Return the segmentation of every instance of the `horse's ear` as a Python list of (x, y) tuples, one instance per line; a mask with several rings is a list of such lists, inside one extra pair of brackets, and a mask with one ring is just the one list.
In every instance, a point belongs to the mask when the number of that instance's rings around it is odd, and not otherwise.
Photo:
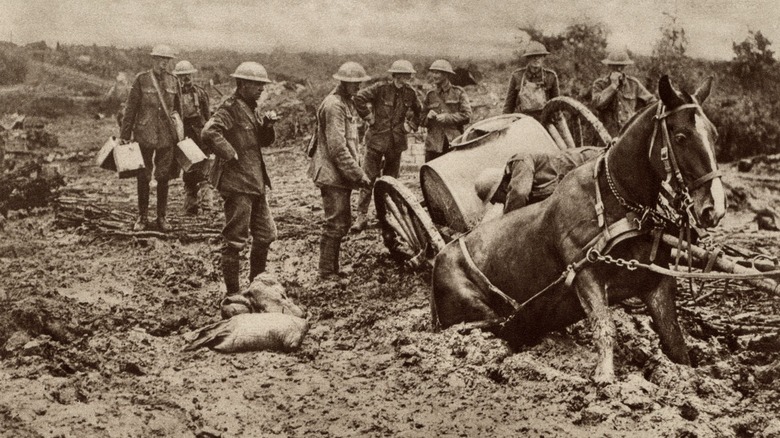
[(714, 80), (713, 76), (709, 76), (698, 88), (695, 92), (694, 96), (699, 103), (703, 103), (707, 98), (711, 92), (713, 81)]
[(667, 74), (660, 78), (658, 88), (660, 98), (664, 105), (669, 109), (673, 109), (685, 103), (683, 99), (673, 87)]

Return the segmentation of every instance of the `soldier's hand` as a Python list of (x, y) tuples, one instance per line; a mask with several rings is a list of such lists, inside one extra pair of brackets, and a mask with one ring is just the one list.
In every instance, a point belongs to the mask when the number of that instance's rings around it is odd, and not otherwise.
[(263, 113), (263, 124), (264, 126), (268, 126), (272, 125), (281, 118), (280, 117), (275, 111), (267, 111)]
[(370, 126), (373, 126), (375, 122), (375, 117), (373, 113), (369, 113), (366, 117), (365, 119), (366, 123)]
[(364, 174), (362, 176), (359, 184), (363, 187), (367, 188), (371, 188), (372, 187), (372, 183), (370, 179)]
[(615, 71), (611, 73), (609, 77), (611, 83), (618, 84), (621, 82), (623, 74), (620, 72)]
[(236, 153), (238, 152), (234, 152), (234, 154), (232, 158), (232, 159), (237, 161), (239, 158), (238, 154)]
[(437, 113), (433, 110), (429, 110), (429, 111), (426, 117), (427, 119), (432, 120), (437, 118)]

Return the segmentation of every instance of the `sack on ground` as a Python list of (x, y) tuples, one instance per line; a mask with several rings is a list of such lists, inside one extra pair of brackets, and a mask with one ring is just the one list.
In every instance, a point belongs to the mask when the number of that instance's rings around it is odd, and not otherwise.
[(308, 322), (304, 319), (281, 313), (247, 313), (233, 316), (232, 318), (208, 325), (186, 336), (189, 342), (183, 351), (190, 351), (203, 347), (207, 347), (218, 352), (227, 353), (268, 350), (275, 351), (289, 351), (297, 349), (301, 344), (309, 327)]
[(101, 168), (112, 171), (117, 171), (116, 166), (113, 155), (113, 150), (115, 146), (119, 145), (119, 141), (115, 136), (111, 136), (105, 144), (101, 148), (98, 153), (96, 157), (96, 164)]
[(248, 289), (243, 295), (249, 300), (253, 312), (273, 312), (287, 314), (302, 318), (306, 315), (286, 294), (284, 286), (277, 279), (274, 275), (267, 272), (263, 272), (255, 277)]
[(139, 144), (136, 142), (123, 144), (117, 144), (113, 149), (113, 155), (119, 178), (129, 178), (134, 177), (145, 167)]

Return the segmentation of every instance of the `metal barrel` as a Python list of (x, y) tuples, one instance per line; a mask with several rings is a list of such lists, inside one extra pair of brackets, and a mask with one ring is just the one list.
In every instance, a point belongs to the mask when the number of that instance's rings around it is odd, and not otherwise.
[(472, 125), (459, 137), (452, 141), (452, 151), (423, 165), (420, 170), (420, 184), (429, 213), (435, 225), (448, 227), (457, 232), (467, 232), (476, 226), (484, 215), (486, 204), (478, 197), (475, 187), (475, 181), (483, 170), (489, 168), (504, 168), (508, 159), (520, 152), (548, 151), (553, 152), (560, 150), (542, 125), (532, 117), (519, 114), (509, 114), (486, 119)]

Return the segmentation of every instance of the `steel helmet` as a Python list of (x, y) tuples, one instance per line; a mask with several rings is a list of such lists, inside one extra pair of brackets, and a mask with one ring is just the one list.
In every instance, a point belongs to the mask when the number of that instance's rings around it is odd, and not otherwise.
[(393, 62), (388, 72), (393, 73), (405, 73), (412, 74), (416, 73), (412, 63), (406, 60), (398, 60)]
[(524, 57), (537, 56), (545, 56), (551, 54), (542, 43), (535, 41), (531, 41), (528, 45), (525, 51), (522, 56)]
[(348, 61), (340, 66), (336, 74), (333, 75), (333, 78), (343, 82), (363, 82), (371, 79), (366, 73), (364, 68), (356, 62)]
[(452, 74), (455, 74), (451, 64), (448, 61), (441, 59), (434, 61), (429, 68), (429, 70), (434, 71), (440, 71)]
[(268, 76), (266, 69), (260, 64), (256, 62), (246, 61), (248, 62), (242, 62), (230, 76), (233, 77), (257, 82), (272, 83)]
[(192, 74), (198, 71), (194, 67), (190, 62), (186, 60), (181, 61), (177, 62), (174, 68), (173, 73), (175, 75), (181, 75)]
[(504, 172), (502, 168), (488, 168), (482, 171), (478, 176), (475, 182), (475, 189), (479, 198), (485, 203), (487, 203), (491, 201), (504, 177)]
[(630, 59), (630, 58), (626, 50), (611, 50), (606, 59), (602, 60), (602, 63), (606, 65), (633, 65), (634, 61)]
[(167, 58), (174, 58), (175, 54), (174, 50), (168, 45), (161, 44), (155, 46), (150, 54), (153, 56)]

